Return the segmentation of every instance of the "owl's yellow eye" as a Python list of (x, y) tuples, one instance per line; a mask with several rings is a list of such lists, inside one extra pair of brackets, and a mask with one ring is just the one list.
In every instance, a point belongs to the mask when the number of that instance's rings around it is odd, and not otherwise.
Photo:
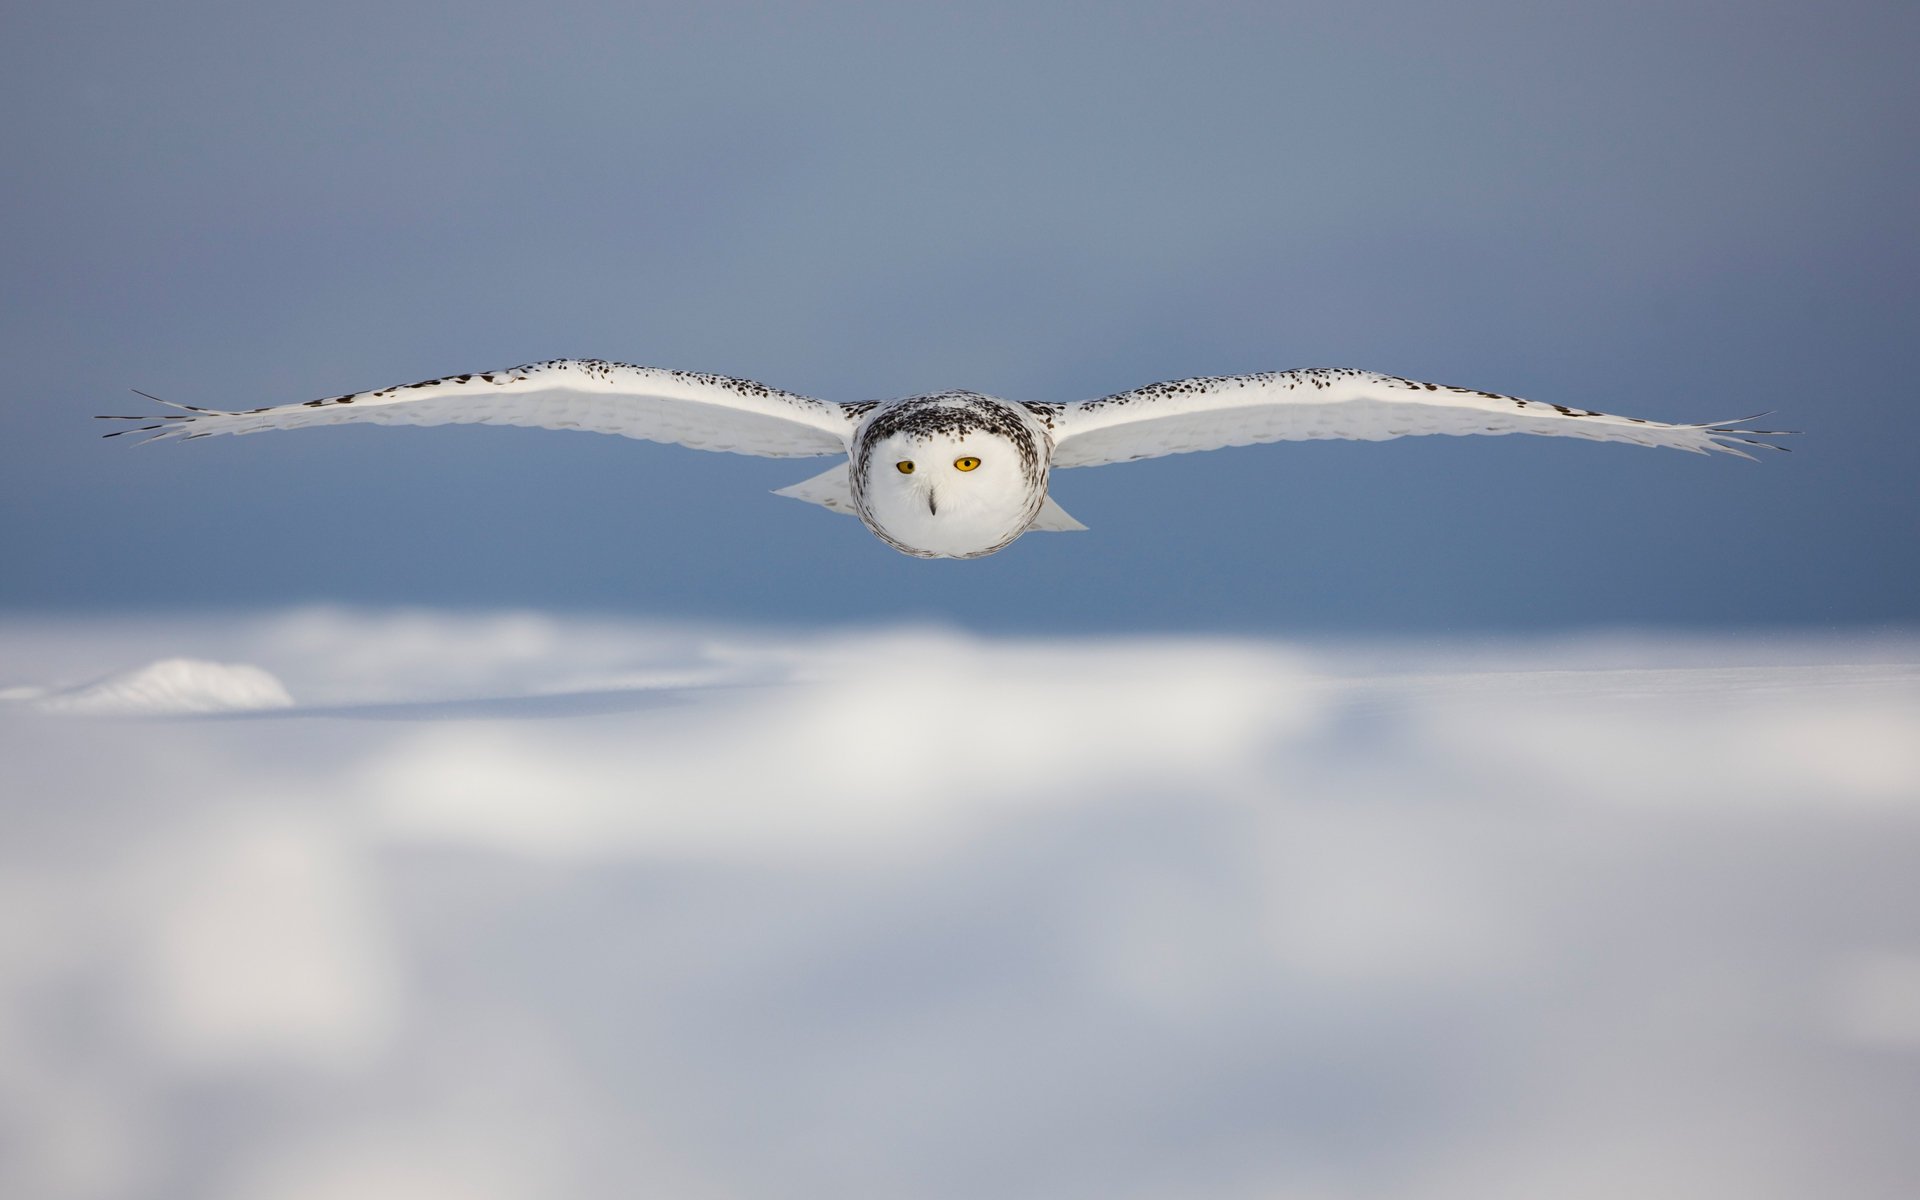
[(912, 474), (916, 465), (910, 460), (903, 460), (896, 463), (896, 469), (902, 474)]
[(967, 456), (956, 459), (953, 465), (960, 471), (967, 472), (976, 469), (980, 464), (980, 458)]

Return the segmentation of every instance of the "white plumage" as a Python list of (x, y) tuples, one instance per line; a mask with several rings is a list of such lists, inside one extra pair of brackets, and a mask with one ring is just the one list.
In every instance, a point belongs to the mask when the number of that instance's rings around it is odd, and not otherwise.
[(1205, 377), (1158, 384), (1063, 408), (1054, 467), (1091, 466), (1185, 452), (1278, 441), (1337, 439), (1380, 441), (1404, 436), (1524, 433), (1623, 442), (1699, 452), (1719, 451), (1751, 459), (1736, 443), (1780, 449), (1747, 436), (1772, 432), (1736, 429), (1725, 423), (1676, 425), (1527, 400), (1496, 393), (1428, 383), (1354, 369), (1310, 369), (1226, 377)]
[(1236, 445), (1327, 438), (1377, 440), (1428, 434), (1538, 434), (1753, 457), (1743, 449), (1777, 433), (1723, 424), (1669, 424), (1350, 369), (1315, 369), (1174, 381), (1075, 404), (1011, 402), (970, 392), (948, 392), (877, 402), (833, 403), (734, 378), (593, 360), (558, 360), (270, 407), (224, 412), (161, 401), (183, 411), (162, 416), (105, 418), (141, 422), (134, 430), (162, 440), (356, 422), (407, 425), (478, 423), (583, 430), (766, 457), (846, 456), (848, 462), (778, 493), (858, 516), (885, 542), (922, 557), (976, 557), (996, 551), (1027, 531), (1081, 529), (1046, 493), (1050, 469), (1100, 465)]

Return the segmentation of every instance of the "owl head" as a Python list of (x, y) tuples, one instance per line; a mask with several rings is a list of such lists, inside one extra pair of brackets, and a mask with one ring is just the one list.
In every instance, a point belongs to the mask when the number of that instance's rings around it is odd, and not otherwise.
[(851, 484), (860, 517), (874, 533), (900, 550), (919, 557), (973, 558), (1001, 550), (1029, 527), (1045, 498), (1047, 469), (1044, 438), (1032, 427), (1032, 418), (1013, 405), (968, 391), (913, 398), (880, 412), (857, 436)]

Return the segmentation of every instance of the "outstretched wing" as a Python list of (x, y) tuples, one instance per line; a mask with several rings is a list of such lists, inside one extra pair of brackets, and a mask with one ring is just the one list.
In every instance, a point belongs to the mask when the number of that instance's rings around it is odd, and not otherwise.
[(1232, 446), (1287, 440), (1334, 439), (1383, 440), (1411, 435), (1525, 433), (1668, 447), (1700, 453), (1718, 451), (1752, 459), (1739, 445), (1778, 447), (1752, 438), (1778, 432), (1737, 428), (1726, 424), (1674, 425), (1351, 369), (1311, 369), (1226, 377), (1203, 377), (1159, 384), (1063, 407), (1053, 411), (1054, 467), (1083, 467)]
[(377, 390), (328, 397), (297, 404), (225, 412), (160, 401), (183, 411), (168, 415), (104, 418), (141, 423), (118, 433), (146, 432), (152, 440), (234, 434), (355, 422), (406, 425), (477, 423), (583, 430), (773, 458), (846, 454), (857, 419), (843, 406), (728, 377), (634, 366), (597, 360), (556, 360), (495, 371), (451, 376)]

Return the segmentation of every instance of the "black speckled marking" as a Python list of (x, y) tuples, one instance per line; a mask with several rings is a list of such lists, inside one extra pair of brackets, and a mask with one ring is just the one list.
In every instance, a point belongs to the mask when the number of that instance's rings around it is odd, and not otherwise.
[(1020, 457), (1023, 476), (1031, 483), (1045, 478), (1046, 468), (1041, 449), (1032, 433), (1009, 404), (976, 393), (960, 391), (936, 394), (900, 401), (874, 417), (861, 434), (855, 454), (855, 476), (864, 475), (874, 444), (898, 434), (919, 438), (943, 435), (957, 438), (975, 430), (1010, 442)]
[(1075, 406), (1082, 413), (1186, 396), (1197, 396), (1257, 388), (1292, 391), (1305, 387), (1321, 392), (1352, 379), (1374, 380), (1390, 386), (1419, 390), (1428, 386), (1417, 382), (1348, 368), (1308, 368), (1285, 372), (1269, 372), (1236, 376), (1207, 376), (1157, 383), (1127, 392), (1110, 395)]
[(1055, 427), (1055, 422), (1065, 406), (1058, 404), (1023, 402), (1022, 407), (1041, 421), (1044, 426), (1050, 431)]

